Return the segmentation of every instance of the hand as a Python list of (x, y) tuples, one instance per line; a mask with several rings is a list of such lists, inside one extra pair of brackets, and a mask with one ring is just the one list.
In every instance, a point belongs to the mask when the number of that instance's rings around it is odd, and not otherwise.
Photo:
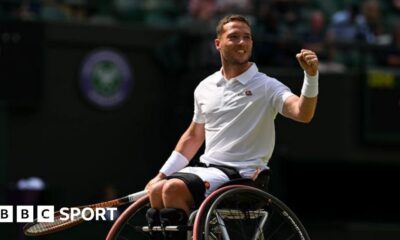
[(145, 188), (145, 190), (147, 190), (154, 184), (166, 178), (166, 175), (162, 173), (159, 173), (159, 174), (148, 182)]
[(296, 54), (296, 57), (299, 63), (302, 68), (307, 74), (311, 76), (315, 76), (317, 74), (318, 70), (319, 63), (317, 55), (312, 51), (311, 50), (303, 49), (302, 49), (300, 53)]

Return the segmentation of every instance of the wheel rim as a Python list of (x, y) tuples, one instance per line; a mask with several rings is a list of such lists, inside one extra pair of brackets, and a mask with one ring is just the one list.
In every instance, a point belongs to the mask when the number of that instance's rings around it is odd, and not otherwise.
[(147, 226), (146, 218), (145, 216), (146, 212), (149, 207), (148, 203), (147, 205), (142, 206), (132, 215), (126, 220), (120, 228), (117, 234), (116, 235), (115, 240), (133, 240), (146, 239), (148, 238), (145, 233), (141, 232), (135, 228), (143, 226)]
[(147, 226), (147, 223), (145, 215), (147, 210), (150, 207), (148, 197), (139, 200), (124, 211), (122, 215), (119, 217), (110, 230), (106, 239), (109, 240), (135, 240), (148, 239), (147, 235), (141, 231), (137, 231), (136, 227), (143, 226)]
[(249, 239), (289, 240), (302, 240), (309, 239), (307, 234), (303, 226), (293, 212), (277, 199), (266, 193), (256, 189), (234, 188), (220, 194), (210, 206), (206, 217), (204, 223), (203, 239), (207, 240), (226, 239), (234, 240), (237, 239)]

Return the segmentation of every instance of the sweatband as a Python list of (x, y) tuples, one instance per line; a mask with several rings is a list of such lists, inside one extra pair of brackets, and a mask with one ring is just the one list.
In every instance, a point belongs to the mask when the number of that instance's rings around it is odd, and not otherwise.
[(187, 166), (189, 162), (185, 156), (184, 156), (180, 153), (174, 150), (168, 159), (164, 164), (160, 170), (160, 172), (168, 176), (182, 169), (186, 166)]
[(319, 73), (317, 72), (318, 73), (314, 76), (312, 76), (308, 75), (304, 70), (304, 78), (303, 85), (301, 90), (301, 94), (306, 97), (311, 98), (313, 98), (317, 96), (318, 94), (318, 83)]

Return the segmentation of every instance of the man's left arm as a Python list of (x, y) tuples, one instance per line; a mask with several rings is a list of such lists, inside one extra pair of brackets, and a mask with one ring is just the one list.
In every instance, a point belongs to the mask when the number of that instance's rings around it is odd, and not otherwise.
[(296, 55), (297, 60), (304, 71), (304, 80), (303, 85), (300, 96), (292, 95), (287, 98), (284, 103), (283, 108), (283, 115), (294, 120), (301, 122), (307, 123), (311, 121), (314, 115), (317, 103), (318, 87), (318, 70), (319, 62), (316, 54), (310, 50), (302, 49), (301, 52)]

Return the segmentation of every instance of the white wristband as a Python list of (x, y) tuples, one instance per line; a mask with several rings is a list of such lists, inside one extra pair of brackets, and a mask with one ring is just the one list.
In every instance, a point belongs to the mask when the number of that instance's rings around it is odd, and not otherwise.
[(301, 94), (306, 97), (313, 98), (317, 96), (318, 94), (318, 83), (319, 73), (317, 72), (318, 73), (314, 76), (312, 76), (308, 75), (304, 70), (304, 78), (303, 85), (301, 90)]
[(180, 153), (174, 150), (168, 159), (164, 164), (160, 170), (160, 172), (168, 176), (182, 169), (186, 166), (187, 166), (189, 162), (185, 156), (184, 156)]

